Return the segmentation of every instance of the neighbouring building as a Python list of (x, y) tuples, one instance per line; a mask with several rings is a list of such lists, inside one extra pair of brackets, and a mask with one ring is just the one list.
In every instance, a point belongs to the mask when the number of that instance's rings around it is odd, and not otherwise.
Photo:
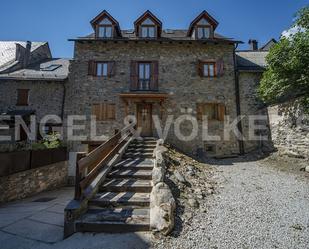
[[(7, 115), (20, 115), (24, 118), (35, 113), (38, 123), (44, 115), (54, 114), (63, 117), (64, 111), (65, 87), (67, 83), (68, 75), (69, 60), (52, 58), (51, 52), (47, 42), (36, 42), (4, 41), (0, 41), (0, 113)], [(53, 124), (59, 126), (60, 124)]]
[[(86, 114), (89, 120), (91, 115), (97, 116), (97, 133), (111, 136), (115, 130), (124, 127), (124, 118), (128, 115), (135, 115), (142, 136), (159, 136), (156, 124), (158, 120), (162, 127), (171, 117), (179, 122), (173, 122), (166, 137), (166, 141), (187, 153), (196, 156), (225, 156), (242, 153), (257, 148), (258, 142), (239, 141), (233, 133), (228, 139), (223, 140), (224, 128), (224, 119), (227, 114), (231, 121), (241, 114), (247, 115), (256, 114), (261, 103), (256, 97), (255, 90), (265, 66), (265, 54), (264, 50), (258, 50), (256, 41), (250, 42), (254, 51), (242, 52), (235, 51), (240, 42), (215, 33), (219, 23), (208, 13), (204, 11), (189, 24), (187, 29), (180, 30), (164, 29), (161, 20), (148, 10), (134, 22), (134, 28), (130, 30), (122, 30), (118, 22), (107, 11), (103, 11), (91, 21), (93, 33), (87, 36), (74, 39), (74, 58), (71, 63), (65, 108), (65, 116), (75, 114)], [(185, 119), (177, 119), (185, 113), (197, 117), (199, 127), (197, 136), (192, 136), (192, 122)], [(221, 136), (221, 141), (216, 141), (203, 137), (202, 120), (204, 116), (208, 117), (208, 134)], [(247, 124), (244, 120), (238, 127), (247, 130)], [(78, 150), (80, 143), (72, 143), (72, 150)], [(90, 126), (87, 122), (87, 135), (90, 131)]]

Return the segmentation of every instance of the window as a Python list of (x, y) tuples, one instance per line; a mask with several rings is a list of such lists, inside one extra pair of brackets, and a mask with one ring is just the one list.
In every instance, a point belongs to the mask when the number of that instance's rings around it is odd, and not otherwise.
[(115, 62), (113, 61), (108, 61), (104, 62), (98, 61), (89, 61), (88, 68), (88, 75), (90, 75), (100, 77), (112, 77), (115, 73)]
[(27, 106), (29, 101), (29, 89), (17, 89), (17, 105), (22, 106)]
[(150, 89), (151, 73), (151, 64), (149, 63), (139, 63), (138, 68), (139, 74), (138, 72), (139, 78), (139, 82), (138, 89), (141, 90), (148, 90)]
[(198, 103), (196, 104), (197, 110), (197, 119), (201, 121), (202, 119), (203, 121), (203, 116), (207, 116), (207, 119), (210, 120), (215, 120), (224, 121), (225, 111), (225, 105), (221, 103)]
[(210, 27), (204, 26), (197, 26), (197, 38), (200, 39), (205, 39), (210, 38)]
[(115, 111), (116, 113), (116, 105), (111, 103), (101, 103), (99, 104), (93, 104), (92, 107), (92, 115), (96, 116), (96, 120), (99, 121), (115, 120), (116, 118)]
[(144, 38), (154, 38), (155, 36), (155, 26), (141, 26), (141, 37)]
[(111, 38), (113, 35), (113, 26), (110, 20), (106, 18), (105, 18), (98, 24), (97, 29), (97, 37), (102, 38)]
[[(211, 62), (203, 61), (198, 61), (198, 73), (200, 77), (214, 77), (218, 76), (217, 71), (217, 63), (215, 62), (209, 61)], [(221, 71), (221, 65), (220, 68), (220, 74), (219, 74), (220, 76), (222, 71), (223, 73), (223, 69)], [(223, 67), (223, 63), (222, 66)]]
[(96, 76), (107, 77), (108, 75), (108, 63), (106, 62), (104, 63), (97, 63), (96, 66)]
[(214, 77), (216, 76), (215, 71), (215, 63), (204, 63), (203, 66), (203, 76), (206, 77)]

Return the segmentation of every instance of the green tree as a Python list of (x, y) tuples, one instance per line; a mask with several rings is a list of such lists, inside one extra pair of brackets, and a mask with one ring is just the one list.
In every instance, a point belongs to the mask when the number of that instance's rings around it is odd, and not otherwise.
[(282, 37), (278, 43), (271, 48), (266, 58), (267, 64), (267, 70), (264, 72), (259, 89), (259, 93), (262, 99), (267, 103), (275, 103), (290, 98), (301, 96), (306, 112), (309, 112), (309, 5), (297, 12), (295, 21), (292, 27), (298, 29), (298, 32), (287, 37)]

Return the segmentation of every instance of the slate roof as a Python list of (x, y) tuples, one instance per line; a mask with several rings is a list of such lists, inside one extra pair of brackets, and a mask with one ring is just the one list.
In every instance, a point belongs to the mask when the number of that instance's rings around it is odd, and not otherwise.
[(13, 72), (5, 74), (0, 74), (0, 80), (2, 79), (21, 80), (45, 80), (62, 81), (66, 79), (67, 79), (69, 70), (69, 63), (70, 63), (69, 59), (57, 59), (53, 58), (55, 59), (47, 59), (41, 62), (31, 65), (24, 69), (17, 70)]
[(239, 71), (264, 71), (266, 67), (266, 57), (268, 53), (268, 51), (237, 51), (236, 53), (237, 63), (237, 67)]
[(101, 40), (105, 41), (112, 40), (122, 40), (126, 41), (131, 40), (138, 40), (159, 41), (199, 41), (197, 42), (204, 41), (225, 42), (242, 43), (241, 41), (237, 41), (231, 38), (228, 38), (221, 35), (215, 32), (214, 39), (210, 39), (196, 40), (195, 38), (187, 36), (188, 29), (168, 29), (162, 30), (161, 37), (157, 39), (148, 39), (137, 37), (133, 29), (129, 30), (123, 30), (121, 31), (122, 37), (120, 37), (109, 39), (95, 39), (95, 34), (93, 33), (87, 36), (83, 37), (79, 37), (76, 39), (70, 39), (70, 41), (87, 40)]
[[(5, 67), (15, 62), (16, 56), (16, 44), (18, 44), (26, 48), (26, 42), (20, 41), (0, 41), (0, 69), (3, 67)], [(46, 44), (48, 42), (32, 42), (31, 45), (31, 52), (32, 52), (41, 46)]]

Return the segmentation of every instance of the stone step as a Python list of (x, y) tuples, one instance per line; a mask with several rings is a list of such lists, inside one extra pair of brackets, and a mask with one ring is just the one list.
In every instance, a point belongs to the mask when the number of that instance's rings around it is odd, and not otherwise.
[(154, 152), (154, 148), (129, 148), (125, 151), (128, 153), (152, 153)]
[(136, 149), (155, 149), (156, 145), (154, 144), (146, 144), (140, 143), (142, 144), (135, 143), (137, 144), (130, 144), (128, 147), (128, 149), (133, 149), (131, 148)]
[(87, 213), (80, 218), (76, 223), (76, 228), (78, 232), (109, 232), (111, 233), (145, 231), (149, 231), (150, 225), (149, 209), (136, 209), (129, 207), (128, 208), (106, 209), (89, 209)]
[(149, 207), (150, 201), (150, 194), (148, 193), (123, 192), (100, 192), (102, 193), (98, 193), (88, 202), (89, 206), (94, 207), (92, 206), (105, 207), (113, 207), (132, 206), (145, 207)]
[(126, 192), (124, 191), (133, 192), (146, 193), (150, 193), (152, 189), (151, 182), (152, 181), (147, 180), (127, 179), (106, 179), (106, 181), (100, 187), (100, 191), (111, 192)]
[(148, 170), (152, 170), (154, 166), (154, 162), (153, 159), (143, 158), (145, 159), (133, 159), (130, 158), (123, 160), (116, 164), (113, 168), (116, 169), (120, 168), (125, 169), (139, 169)]
[(154, 158), (153, 155), (153, 153), (148, 152), (142, 153), (144, 152), (126, 152), (123, 156), (122, 158), (124, 159), (131, 158)]
[(115, 179), (119, 178), (126, 179), (136, 179), (147, 180), (151, 180), (152, 178), (152, 171), (150, 170), (132, 169), (124, 169), (120, 168), (120, 169), (113, 170), (108, 176), (108, 178), (112, 178)]

